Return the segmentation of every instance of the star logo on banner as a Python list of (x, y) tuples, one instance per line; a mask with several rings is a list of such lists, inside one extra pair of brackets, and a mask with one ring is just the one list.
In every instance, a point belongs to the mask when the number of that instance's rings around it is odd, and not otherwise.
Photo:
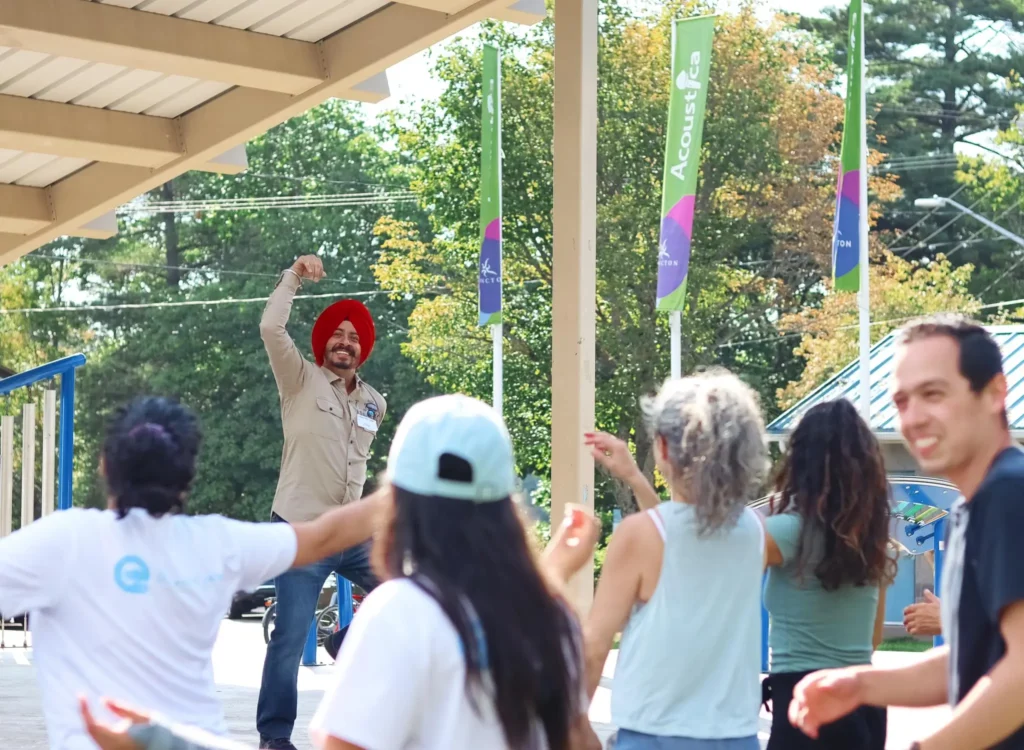
[(485, 259), (481, 264), (480, 273), (481, 278), (497, 276), (497, 272), (491, 268), (489, 259)]

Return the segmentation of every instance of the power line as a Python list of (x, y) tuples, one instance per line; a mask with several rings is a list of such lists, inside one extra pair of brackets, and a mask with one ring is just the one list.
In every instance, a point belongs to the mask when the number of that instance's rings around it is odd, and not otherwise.
[[(770, 337), (736, 342), (729, 342), (717, 345), (712, 348), (721, 349), (727, 349), (757, 344), (768, 343), (791, 338), (800, 337), (810, 333), (833, 333), (839, 331), (857, 329), (860, 324), (850, 324), (822, 331), (809, 327)], [(916, 313), (916, 314), (881, 320), (871, 321), (871, 326), (902, 322), (921, 317), (927, 313)], [(979, 310), (986, 309), (991, 309), (1016, 305), (1024, 305), (1024, 298), (1002, 302), (983, 304), (978, 307)], [(838, 313), (836, 317), (847, 313)], [(954, 311), (942, 311), (948, 313)]]
[[(925, 238), (901, 253), (904, 256), (912, 250), (923, 247), (928, 241), (942, 232), (965, 215), (967, 215), (961, 212)], [(972, 210), (986, 197), (997, 190), (1001, 186), (993, 185), (968, 207), (968, 210)]]
[[(252, 272), (227, 269), (215, 266), (192, 267), (163, 264), (131, 262), (92, 258), (73, 258), (48, 255), (36, 252), (23, 257), (28, 260), (39, 259), (54, 262), (80, 263), (145, 270), (170, 270), (195, 273), (210, 273), (248, 277), (265, 278), (275, 280), (280, 277), (280, 273)], [(376, 282), (357, 282), (326, 277), (319, 283), (330, 282), (349, 284), (356, 283), (365, 284), (373, 284)]]
[[(925, 222), (931, 215), (940, 210), (940, 206), (936, 206), (901, 235), (901, 239), (915, 230), (919, 226)], [(949, 196), (947, 196), (947, 200), (954, 198), (967, 188), (967, 183), (963, 183), (960, 187)]]
[(384, 205), (407, 202), (415, 202), (417, 198), (416, 194), (410, 191), (387, 193), (342, 194), (311, 196), (279, 196), (169, 201), (152, 201), (126, 204), (118, 209), (119, 214), (166, 213), (193, 213), (203, 211), (227, 211), (299, 208), (324, 208), (328, 207)]
[[(1, 315), (63, 312), (96, 311), (111, 311), (129, 309), (143, 309), (166, 308), (194, 306), (207, 306), (264, 302), (269, 300), (269, 296), (242, 298), (226, 298), (211, 300), (188, 300), (168, 302), (138, 303), (128, 303), (34, 308), (0, 309)], [(396, 294), (390, 290), (376, 290), (345, 293), (341, 292), (295, 296), (295, 300), (336, 298), (343, 297), (369, 297), (384, 294)]]

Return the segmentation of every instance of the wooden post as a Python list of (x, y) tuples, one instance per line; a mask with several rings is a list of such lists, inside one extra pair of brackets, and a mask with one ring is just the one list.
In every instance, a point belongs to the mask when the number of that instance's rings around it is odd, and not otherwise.
[[(597, 0), (560, 0), (555, 4), (554, 101), (554, 138), (552, 428), (552, 526), (562, 522), (565, 504), (571, 502), (593, 508), (594, 462), (588, 450), (583, 447), (583, 433), (594, 428), (596, 253), (597, 31)], [(591, 561), (571, 584), (570, 595), (581, 612), (588, 610), (593, 596), (593, 566)]]

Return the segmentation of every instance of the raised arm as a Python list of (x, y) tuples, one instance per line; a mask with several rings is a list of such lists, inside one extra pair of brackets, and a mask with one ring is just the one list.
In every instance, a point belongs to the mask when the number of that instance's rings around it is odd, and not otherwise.
[(260, 324), (260, 331), (280, 393), (284, 396), (295, 392), (301, 387), (305, 364), (305, 360), (287, 331), (287, 326), (294, 297), (304, 280), (319, 281), (324, 275), (322, 263), (316, 256), (301, 256), (291, 268), (284, 271), (279, 282), (267, 303)]
[(615, 478), (629, 486), (641, 510), (648, 510), (660, 504), (661, 499), (650, 483), (640, 470), (624, 441), (612, 435), (602, 432), (584, 434), (585, 445), (589, 446), (596, 462)]

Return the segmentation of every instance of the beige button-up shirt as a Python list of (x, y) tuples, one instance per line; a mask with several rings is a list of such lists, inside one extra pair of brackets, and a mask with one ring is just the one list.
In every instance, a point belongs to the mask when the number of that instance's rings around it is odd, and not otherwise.
[(360, 499), (366, 477), (366, 465), (372, 443), (386, 410), (386, 403), (381, 394), (357, 377), (355, 389), (349, 394), (343, 379), (325, 367), (319, 367), (302, 356), (286, 329), (294, 296), (301, 284), (295, 273), (285, 272), (267, 303), (260, 325), (260, 330), (279, 391), (284, 437), (284, 443), (280, 474), (272, 510), (289, 523), (311, 521), (332, 508)]

